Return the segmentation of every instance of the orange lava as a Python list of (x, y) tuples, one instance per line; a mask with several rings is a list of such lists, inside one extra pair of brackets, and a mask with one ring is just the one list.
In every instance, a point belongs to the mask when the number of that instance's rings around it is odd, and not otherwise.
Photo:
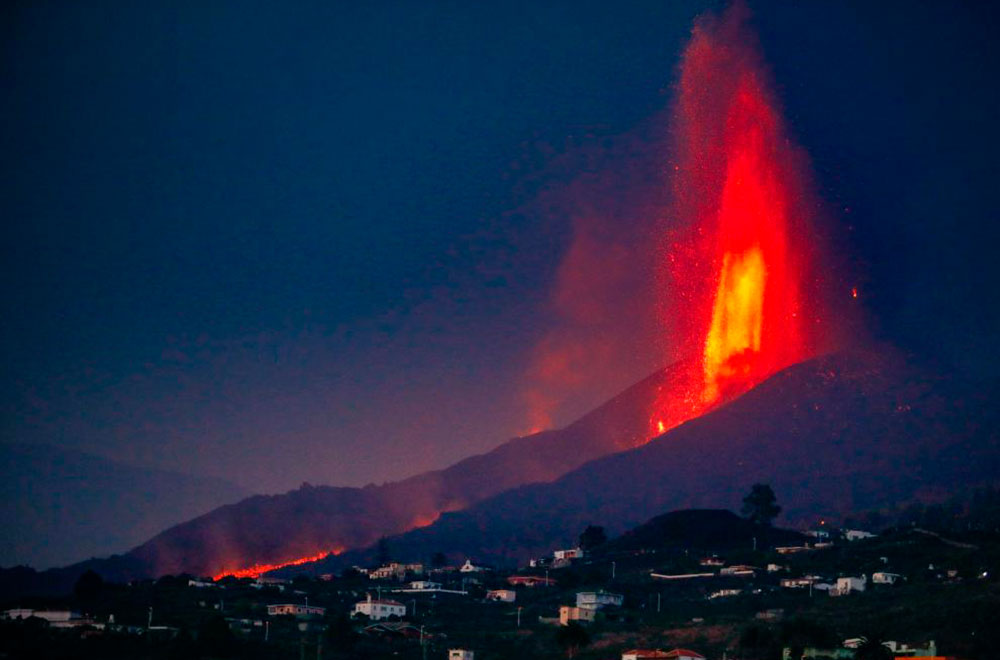
[(214, 581), (229, 576), (239, 578), (254, 578), (271, 571), (286, 567), (299, 565), (316, 561), (323, 559), (330, 555), (338, 555), (343, 552), (344, 548), (336, 548), (336, 549), (298, 558), (283, 562), (271, 564), (259, 563), (248, 567), (223, 571), (213, 577)]
[(665, 279), (673, 297), (672, 326), (688, 343), (688, 349), (702, 356), (683, 385), (661, 394), (651, 418), (652, 435), (657, 435), (756, 385), (779, 370), (816, 354), (825, 328), (819, 295), (813, 295), (821, 280), (815, 273), (819, 240), (809, 226), (817, 206), (810, 193), (808, 162), (803, 152), (789, 138), (769, 84), (769, 78), (747, 25), (748, 11), (738, 2), (719, 18), (708, 16), (698, 20), (683, 57), (675, 120), (675, 163), (672, 168), (674, 200)]

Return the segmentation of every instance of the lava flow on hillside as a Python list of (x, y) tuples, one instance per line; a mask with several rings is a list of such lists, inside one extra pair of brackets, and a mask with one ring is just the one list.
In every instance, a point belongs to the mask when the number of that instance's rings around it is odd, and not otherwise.
[(819, 266), (822, 242), (813, 227), (817, 205), (811, 192), (807, 157), (788, 136), (758, 48), (748, 25), (748, 9), (737, 2), (720, 17), (703, 16), (696, 24), (682, 58), (673, 125), (672, 208), (667, 219), (672, 226), (662, 260), (661, 287), (670, 294), (664, 315), (675, 336), (683, 337), (687, 352), (697, 355), (681, 388), (661, 392), (650, 418), (653, 437), (753, 387), (782, 368), (816, 355), (824, 346), (827, 333)]

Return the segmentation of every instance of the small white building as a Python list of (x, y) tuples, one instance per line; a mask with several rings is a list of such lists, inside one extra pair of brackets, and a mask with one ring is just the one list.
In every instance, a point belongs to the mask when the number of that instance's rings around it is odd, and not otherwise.
[(842, 596), (847, 595), (853, 592), (858, 592), (865, 591), (867, 583), (867, 577), (863, 575), (860, 577), (839, 577), (834, 587), (829, 590), (830, 596)]
[(872, 584), (893, 584), (902, 579), (902, 576), (898, 574), (887, 572), (877, 572), (872, 574)]
[(442, 588), (442, 584), (434, 581), (420, 580), (422, 581), (413, 581), (409, 583), (409, 588), (412, 590), (439, 590)]
[(619, 607), (623, 605), (624, 595), (602, 591), (597, 591), (595, 592), (578, 592), (576, 595), (576, 607), (584, 609), (591, 609), (596, 610), (608, 606)]
[(724, 565), (725, 561), (721, 558), (716, 556), (706, 557), (699, 560), (699, 564), (702, 566), (720, 567)]
[(508, 589), (489, 590), (486, 595), (486, 600), (492, 601), (512, 603), (516, 601), (516, 591)]
[(379, 620), (386, 619), (392, 616), (404, 617), (406, 613), (406, 606), (397, 601), (385, 599), (379, 599), (373, 600), (369, 593), (367, 599), (356, 603), (354, 608), (353, 615), (363, 614), (367, 616), (372, 620)]
[(559, 560), (565, 560), (578, 559), (584, 557), (584, 551), (578, 547), (577, 548), (554, 550), (553, 555), (554, 559)]
[(734, 565), (720, 569), (719, 574), (723, 576), (750, 577), (754, 576), (757, 569), (756, 567), (745, 565)]
[(860, 530), (850, 529), (852, 530), (845, 530), (844, 537), (849, 541), (855, 541), (869, 538), (873, 538), (875, 534), (866, 531)]
[(597, 609), (569, 606), (561, 606), (559, 612), (559, 619), (560, 625), (568, 625), (571, 621), (584, 622), (592, 622), (596, 619)]
[(720, 598), (731, 597), (736, 596), (742, 593), (743, 589), (723, 589), (714, 592), (706, 597), (709, 599), (715, 599)]
[(325, 615), (326, 609), (323, 607), (312, 606), (300, 604), (275, 604), (267, 606), (268, 616), (291, 615), (297, 617), (305, 617), (316, 616), (321, 617)]
[(474, 652), (470, 650), (464, 649), (449, 649), (448, 660), (474, 660)]
[(462, 573), (474, 573), (483, 572), (489, 569), (483, 566), (478, 566), (474, 564), (470, 559), (466, 559), (465, 563), (460, 567), (459, 571)]
[(768, 573), (772, 573), (784, 571), (788, 570), (787, 566), (774, 563), (769, 563), (766, 568)]

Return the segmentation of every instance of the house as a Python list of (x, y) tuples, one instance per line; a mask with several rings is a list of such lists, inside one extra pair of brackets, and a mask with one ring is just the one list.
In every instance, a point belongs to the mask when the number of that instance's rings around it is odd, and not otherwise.
[(872, 574), (872, 584), (894, 584), (903, 577), (898, 574), (886, 572), (877, 572)]
[(437, 582), (422, 580), (420, 581), (414, 581), (409, 583), (409, 590), (439, 590), (442, 588), (442, 584)]
[(624, 598), (623, 595), (602, 591), (594, 592), (580, 592), (576, 594), (576, 607), (584, 609), (591, 609), (596, 610), (606, 606), (620, 607), (623, 603)]
[(320, 607), (298, 604), (275, 604), (267, 606), (268, 616), (290, 615), (301, 618), (313, 616), (323, 617), (326, 611), (325, 607)]
[(462, 649), (449, 649), (448, 660), (474, 660), (474, 652), (470, 650)]
[(742, 593), (742, 589), (723, 589), (712, 593), (706, 598), (711, 599), (736, 596)]
[(718, 573), (723, 576), (752, 577), (758, 569), (756, 567), (744, 565), (736, 565), (723, 568)]
[(578, 547), (576, 548), (556, 550), (552, 553), (555, 560), (569, 560), (582, 558), (584, 555), (583, 549)]
[(569, 624), (570, 621), (585, 622), (592, 622), (596, 619), (597, 609), (583, 608), (571, 606), (561, 606), (559, 613), (559, 623), (564, 626)]
[(405, 578), (407, 574), (423, 575), (424, 571), (424, 565), (419, 563), (407, 564), (392, 562), (371, 571), (368, 574), (370, 579), (386, 579), (393, 578), (401, 580)]
[(815, 576), (804, 576), (806, 577), (794, 578), (782, 578), (779, 583), (782, 588), (806, 588), (816, 583), (819, 579)]
[(555, 586), (556, 580), (551, 578), (535, 576), (520, 576), (516, 575), (507, 577), (507, 582), (512, 586), (524, 586), (528, 587), (547, 586)]
[(481, 572), (489, 570), (487, 567), (474, 565), (470, 559), (466, 559), (465, 563), (458, 569), (462, 573), (472, 573)]
[(709, 557), (700, 559), (699, 564), (702, 566), (720, 567), (724, 565), (724, 560), (716, 556)]
[(212, 581), (205, 581), (193, 579), (188, 579), (188, 587), (201, 588), (215, 588), (221, 586), (216, 583)]
[(768, 573), (772, 573), (784, 571), (788, 570), (788, 566), (773, 563), (769, 563), (766, 568)]
[(844, 535), (845, 539), (849, 541), (855, 541), (869, 538), (873, 538), (875, 534), (866, 531), (860, 530), (850, 529), (852, 530), (845, 530)]
[(859, 592), (865, 590), (867, 582), (867, 577), (863, 575), (860, 577), (842, 577), (838, 578), (835, 586), (829, 590), (831, 596), (840, 596), (847, 595), (853, 592)]
[(511, 603), (516, 601), (516, 591), (505, 589), (489, 590), (486, 595), (486, 600)]
[(654, 650), (634, 649), (626, 651), (622, 654), (622, 660), (658, 660), (662, 659), (679, 660), (705, 660), (705, 656), (688, 649), (677, 648), (670, 651)]
[(373, 600), (369, 593), (367, 599), (356, 603), (352, 615), (364, 614), (373, 620), (379, 620), (386, 619), (392, 616), (404, 617), (406, 613), (406, 606), (394, 600), (381, 599)]
[(780, 554), (792, 554), (809, 551), (814, 549), (807, 545), (801, 546), (779, 546), (774, 549)]

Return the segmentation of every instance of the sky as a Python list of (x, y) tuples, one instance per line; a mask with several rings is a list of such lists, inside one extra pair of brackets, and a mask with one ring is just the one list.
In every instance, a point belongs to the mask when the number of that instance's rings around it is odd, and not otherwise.
[[(13, 2), (0, 9), (3, 270), (0, 321), (0, 442), (46, 444), (94, 453), (130, 463), (229, 479), (255, 492), (281, 492), (302, 483), (363, 486), (439, 468), (532, 429), (562, 425), (681, 355), (656, 314), (655, 245), (666, 200), (670, 115), (679, 58), (696, 16), (722, 2), (531, 3), (151, 2)], [(994, 376), (998, 330), (995, 179), (998, 103), (997, 10), (987, 3), (766, 1), (748, 2), (790, 131), (811, 157), (821, 210), (866, 312), (869, 333), (977, 378)]]

